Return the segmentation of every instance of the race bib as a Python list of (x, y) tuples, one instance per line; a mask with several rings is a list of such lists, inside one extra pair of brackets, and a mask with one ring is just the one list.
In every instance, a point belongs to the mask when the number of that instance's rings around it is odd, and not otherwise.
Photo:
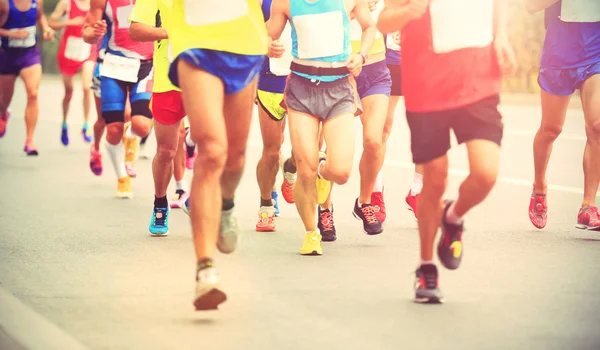
[(289, 75), (291, 71), (290, 67), (293, 57), (291, 51), (292, 47), (291, 28), (288, 22), (285, 27), (281, 35), (279, 41), (285, 46), (285, 50), (281, 58), (269, 58), (269, 66), (271, 73), (277, 76), (285, 76)]
[(303, 59), (309, 59), (320, 58), (339, 55), (345, 52), (344, 43), (344, 34), (343, 13), (339, 11), (325, 13), (295, 16), (292, 19), (296, 30), (298, 43), (298, 58)]
[(82, 62), (89, 58), (91, 51), (91, 45), (84, 42), (83, 38), (75, 37), (68, 37), (66, 43), (64, 56), (68, 59), (73, 61)]
[(122, 81), (136, 83), (138, 80), (138, 75), (141, 63), (138, 59), (129, 58), (115, 55), (110, 53), (106, 53), (100, 72), (102, 76), (111, 78)]
[(395, 39), (396, 36), (400, 37), (400, 33), (398, 31), (397, 33), (387, 34), (386, 41), (386, 45), (389, 50), (398, 51), (402, 50), (401, 49), (401, 46), (397, 44), (397, 43)]
[(466, 48), (485, 47), (491, 44), (493, 40), (494, 10), (494, 0), (432, 0), (430, 6), (433, 51), (438, 54), (450, 52)]
[(116, 9), (116, 13), (118, 28), (121, 29), (128, 29), (130, 26), (129, 18), (133, 9), (133, 5), (126, 5), (128, 6), (123, 6), (119, 7)]
[(600, 0), (562, 0), (561, 7), (561, 14), (560, 19), (565, 22), (600, 22)]
[(249, 13), (248, 0), (184, 0), (184, 11), (186, 24), (192, 26), (202, 26), (219, 23), (228, 22), (248, 15)]
[(28, 37), (24, 39), (9, 38), (8, 43), (8, 47), (19, 48), (27, 48), (35, 46), (36, 42), (36, 25), (28, 27), (16, 29), (12, 29), (9, 31), (17, 31), (22, 29), (28, 32)]

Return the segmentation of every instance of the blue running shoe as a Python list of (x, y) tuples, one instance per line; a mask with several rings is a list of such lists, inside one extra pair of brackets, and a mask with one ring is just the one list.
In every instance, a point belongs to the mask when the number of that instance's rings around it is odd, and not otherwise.
[(69, 144), (68, 128), (66, 124), (63, 124), (62, 128), (61, 137), (61, 141), (64, 146), (68, 146)]
[(188, 197), (185, 202), (183, 206), (181, 208), (184, 212), (186, 214), (189, 216), (191, 216), (190, 213), (190, 206), (189, 201), (190, 197)]
[(86, 128), (82, 129), (82, 135), (85, 143), (91, 143), (93, 141), (93, 137), (92, 136), (87, 134), (87, 129)]
[(272, 198), (274, 202), (275, 213), (275, 216), (279, 216), (280, 212), (278, 201), (278, 194), (276, 190), (272, 191)]
[(160, 208), (154, 207), (153, 213), (149, 227), (149, 231), (151, 234), (151, 236), (168, 236), (168, 226), (169, 208)]

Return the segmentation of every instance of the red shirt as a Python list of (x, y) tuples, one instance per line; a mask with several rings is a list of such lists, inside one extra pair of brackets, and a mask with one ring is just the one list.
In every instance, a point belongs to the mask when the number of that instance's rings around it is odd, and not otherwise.
[(406, 109), (411, 112), (430, 112), (448, 110), (465, 106), (486, 98), (500, 93), (502, 78), (494, 50), (492, 45), (481, 48), (466, 48), (441, 54), (434, 53), (432, 45), (431, 15), (427, 12), (424, 16), (407, 24), (402, 31), (402, 88), (405, 98)]

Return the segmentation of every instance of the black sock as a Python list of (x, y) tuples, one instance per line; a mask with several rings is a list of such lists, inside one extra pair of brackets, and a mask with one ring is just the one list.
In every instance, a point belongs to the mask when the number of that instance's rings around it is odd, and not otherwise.
[(211, 267), (214, 267), (215, 265), (214, 261), (210, 258), (203, 258), (205, 259), (198, 260), (197, 263), (197, 272), (198, 272), (203, 269)]
[(155, 207), (160, 208), (168, 208), (168, 201), (166, 196), (162, 197), (156, 197), (155, 195), (154, 205)]
[(232, 209), (234, 206), (234, 200), (232, 199), (223, 199), (222, 202), (222, 209), (223, 211)]
[(146, 137), (141, 138), (140, 144), (144, 145), (146, 142), (148, 138), (149, 134), (145, 136)]
[(273, 206), (273, 200), (271, 198), (267, 199), (263, 199), (261, 196), (260, 206), (262, 207), (265, 206), (269, 207)]
[(186, 151), (189, 158), (193, 157), (196, 148), (195, 144), (194, 146), (189, 146), (186, 144), (185, 143), (186, 147)]
[(289, 159), (284, 162), (284, 166), (283, 167), (285, 172), (292, 173), (296, 173), (297, 171), (296, 166), (292, 163), (291, 159)]

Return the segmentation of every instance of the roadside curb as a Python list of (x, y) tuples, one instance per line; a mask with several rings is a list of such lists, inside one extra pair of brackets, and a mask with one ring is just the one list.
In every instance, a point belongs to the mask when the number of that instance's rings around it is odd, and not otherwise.
[(67, 333), (24, 304), (11, 293), (0, 286), (0, 328), (13, 340), (25, 349), (32, 350), (42, 349), (81, 350), (88, 349), (84, 345)]

